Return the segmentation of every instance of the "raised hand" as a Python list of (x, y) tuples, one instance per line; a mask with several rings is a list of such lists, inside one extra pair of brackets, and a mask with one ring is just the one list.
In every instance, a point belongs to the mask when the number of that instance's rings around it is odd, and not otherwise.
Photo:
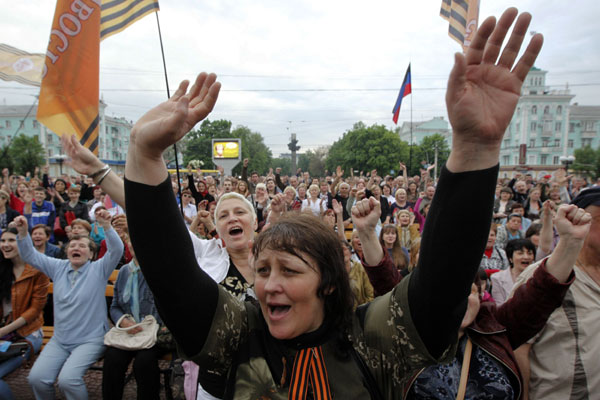
[(17, 230), (19, 237), (23, 238), (23, 237), (27, 236), (28, 232), (28, 223), (26, 217), (25, 217), (21, 215), (17, 217), (12, 221), (13, 226), (14, 226)]
[(497, 164), (501, 140), (513, 115), (524, 79), (531, 68), (542, 46), (543, 38), (540, 34), (534, 35), (520, 60), (514, 65), (531, 20), (531, 14), (522, 13), (517, 20), (507, 44), (501, 55), (501, 47), (507, 33), (518, 14), (517, 8), (508, 8), (497, 22), (494, 17), (487, 18), (480, 26), (465, 56), (459, 53), (455, 54), (455, 63), (449, 78), (446, 99), (448, 114), (453, 130), (453, 150), (446, 166), (454, 172), (487, 168)]
[(148, 157), (160, 157), (165, 149), (180, 139), (211, 112), (216, 102), (220, 89), (220, 83), (216, 81), (216, 75), (203, 72), (197, 76), (196, 81), (188, 93), (187, 90), (189, 82), (185, 81), (181, 82), (178, 89), (168, 101), (162, 103), (149, 111), (135, 124), (131, 134), (131, 139), (138, 151), (144, 151)]
[(247, 159), (246, 157), (243, 161), (243, 167), (248, 167), (249, 161), (248, 157)]
[(104, 228), (105, 230), (110, 228), (111, 226), (111, 215), (109, 211), (104, 209), (96, 213), (96, 220), (100, 226)]
[(272, 213), (279, 214), (285, 211), (285, 195), (281, 193), (280, 193), (276, 195), (275, 195), (271, 201), (270, 205)]
[(352, 219), (354, 226), (359, 232), (364, 231), (374, 231), (381, 214), (380, 202), (373, 197), (357, 201), (352, 208)]
[(60, 139), (63, 150), (68, 155), (70, 159), (67, 163), (80, 174), (89, 175), (101, 169), (104, 165), (89, 149), (80, 144), (79, 140), (73, 135), (63, 134)]
[(572, 240), (583, 241), (587, 235), (591, 226), (592, 216), (584, 210), (574, 205), (561, 205), (558, 209), (557, 213), (554, 219), (554, 224), (557, 230), (561, 240)]
[(335, 199), (333, 199), (332, 202), (332, 208), (336, 215), (341, 216), (343, 213), (343, 208), (342, 204)]

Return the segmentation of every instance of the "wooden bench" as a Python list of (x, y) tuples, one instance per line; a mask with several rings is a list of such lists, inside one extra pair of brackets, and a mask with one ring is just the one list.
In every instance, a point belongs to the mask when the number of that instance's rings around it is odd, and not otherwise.
[[(173, 398), (172, 391), (170, 384), (170, 380), (173, 370), (173, 353), (167, 353), (162, 356), (160, 360), (170, 362), (167, 368), (160, 368), (160, 372), (163, 376), (163, 380), (165, 391), (165, 395), (166, 399), (170, 400)], [(42, 349), (51, 339), (54, 333), (54, 326), (42, 326), (43, 336)], [(114, 284), (106, 284), (105, 297), (112, 299), (114, 295)], [(103, 367), (103, 361), (101, 358), (89, 368), (89, 370), (96, 371), (102, 371)], [(53, 283), (50, 282), (48, 290), (48, 294), (53, 294)], [(118, 274), (118, 270), (115, 270), (111, 275), (112, 279), (114, 274), (115, 281)], [(126, 384), (133, 376), (133, 372), (131, 372), (130, 376), (126, 377)]]

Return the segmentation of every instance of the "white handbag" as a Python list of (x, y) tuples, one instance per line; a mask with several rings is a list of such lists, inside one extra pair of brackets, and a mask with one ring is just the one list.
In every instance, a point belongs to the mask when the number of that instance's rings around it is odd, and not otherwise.
[[(151, 348), (156, 344), (157, 338), (157, 334), (159, 327), (155, 318), (151, 315), (147, 315), (141, 322), (126, 328), (121, 328), (120, 325), (123, 319), (131, 316), (125, 313), (117, 322), (115, 326), (108, 331), (105, 335), (104, 340), (105, 345), (125, 350), (138, 350)], [(141, 327), (143, 330), (135, 334), (129, 334), (128, 331), (137, 327)]]

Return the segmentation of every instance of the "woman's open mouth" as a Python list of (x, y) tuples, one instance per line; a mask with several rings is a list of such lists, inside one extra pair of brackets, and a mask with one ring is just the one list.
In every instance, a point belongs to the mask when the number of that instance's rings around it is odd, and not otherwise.
[(282, 304), (270, 303), (272, 304), (267, 304), (268, 310), (268, 315), (270, 320), (273, 321), (277, 321), (283, 319), (289, 312), (291, 308), (291, 306)]
[(228, 232), (230, 236), (234, 237), (243, 235), (244, 232), (242, 228), (235, 226), (237, 227), (232, 227)]

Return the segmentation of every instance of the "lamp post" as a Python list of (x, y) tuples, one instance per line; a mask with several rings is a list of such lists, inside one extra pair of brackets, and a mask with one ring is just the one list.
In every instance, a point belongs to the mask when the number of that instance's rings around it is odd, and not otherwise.
[(569, 156), (563, 156), (559, 157), (559, 161), (563, 164), (565, 165), (565, 169), (568, 176), (568, 173), (569, 165), (573, 164), (575, 159), (575, 157), (571, 155)]
[(59, 164), (59, 172), (61, 176), (62, 174), (62, 167), (63, 163), (67, 158), (67, 156), (63, 154), (58, 154), (51, 157), (60, 163)]

